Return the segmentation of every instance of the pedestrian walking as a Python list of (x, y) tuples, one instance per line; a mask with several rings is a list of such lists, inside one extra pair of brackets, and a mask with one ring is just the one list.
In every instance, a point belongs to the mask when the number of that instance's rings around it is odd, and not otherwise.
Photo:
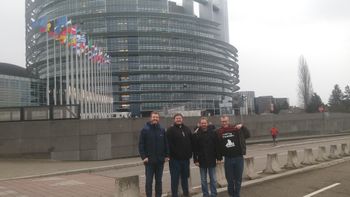
[(240, 124), (233, 125), (229, 124), (230, 120), (228, 116), (225, 115), (220, 118), (221, 122), (221, 126), (218, 130), (219, 146), (219, 154), (225, 157), (224, 163), (225, 175), (228, 184), (227, 189), (230, 197), (240, 197), (240, 191), (241, 187), (243, 170), (244, 166), (244, 157), (242, 156), (246, 154), (246, 139), (250, 137), (249, 131), (244, 125)]
[[(193, 135), (193, 158), (195, 165), (200, 168), (201, 186), (203, 197), (217, 197), (217, 188), (216, 167), (216, 163), (221, 160), (217, 150), (218, 148), (218, 137), (213, 127), (210, 127), (208, 123), (208, 119), (203, 116), (200, 120), (200, 126), (198, 130)], [(210, 194), (209, 194), (207, 178), (207, 174), (209, 175), (210, 185)]]
[(277, 142), (277, 140), (276, 139), (279, 132), (277, 128), (276, 127), (272, 127), (270, 130), (273, 142), (273, 146), (276, 146)]
[(174, 124), (168, 128), (167, 133), (167, 137), (169, 145), (170, 153), (170, 157), (169, 166), (171, 178), (171, 187), (172, 197), (178, 197), (178, 190), (179, 180), (181, 177), (181, 184), (183, 192), (183, 196), (189, 196), (189, 190), (188, 179), (190, 175), (190, 159), (192, 156), (192, 143), (191, 130), (187, 126), (183, 124), (183, 118), (182, 114), (178, 113), (174, 115)]
[(145, 188), (147, 197), (152, 197), (152, 191), (153, 177), (155, 177), (155, 197), (161, 197), (162, 193), (162, 179), (164, 164), (164, 162), (169, 160), (169, 151), (167, 139), (165, 129), (161, 127), (159, 123), (160, 117), (159, 112), (152, 112), (151, 114), (150, 121), (146, 123), (146, 124), (140, 133), (139, 140), (139, 153), (144, 163), (145, 167), (145, 175), (146, 179)]

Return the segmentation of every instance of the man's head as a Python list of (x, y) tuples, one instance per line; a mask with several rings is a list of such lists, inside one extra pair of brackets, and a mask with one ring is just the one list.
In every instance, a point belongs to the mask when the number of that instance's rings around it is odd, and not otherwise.
[(150, 120), (151, 124), (158, 124), (160, 119), (160, 116), (158, 112), (153, 111), (152, 113), (151, 111), (151, 115)]
[(179, 125), (183, 123), (183, 115), (180, 113), (178, 113), (173, 116), (174, 120), (174, 123), (177, 125)]
[(230, 121), (228, 116), (227, 115), (223, 115), (223, 117), (222, 115), (220, 119), (221, 121), (221, 125), (224, 129), (225, 128), (229, 127), (229, 121)]
[(206, 117), (202, 117), (200, 120), (200, 127), (203, 129), (207, 129), (208, 127), (208, 119)]

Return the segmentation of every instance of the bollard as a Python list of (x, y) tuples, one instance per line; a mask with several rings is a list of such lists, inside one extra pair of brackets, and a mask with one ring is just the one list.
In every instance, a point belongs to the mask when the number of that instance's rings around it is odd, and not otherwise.
[(328, 161), (329, 159), (327, 155), (326, 154), (326, 147), (324, 146), (319, 146), (318, 149), (318, 155), (316, 159), (316, 161), (320, 162), (324, 161)]
[(217, 163), (216, 169), (217, 181), (218, 187), (226, 187), (227, 185), (227, 181), (225, 177), (224, 164), (225, 163), (219, 163), (218, 165)]
[(133, 197), (140, 196), (139, 180), (139, 176), (135, 175), (137, 176), (124, 177), (120, 178), (116, 178), (115, 182), (116, 190), (114, 197)]
[(288, 150), (287, 159), (287, 163), (284, 167), (288, 169), (293, 169), (301, 167), (298, 157), (297, 152), (296, 150), (290, 150), (289, 152)]
[(329, 158), (332, 159), (337, 159), (341, 158), (341, 157), (338, 152), (337, 147), (337, 145), (331, 145), (330, 148), (330, 153)]
[(340, 155), (343, 156), (348, 156), (349, 155), (349, 151), (348, 144), (344, 143), (345, 144), (341, 144), (341, 151)]
[(248, 157), (243, 160), (245, 160), (244, 163), (244, 168), (243, 175), (245, 179), (246, 179), (252, 180), (257, 178), (260, 176), (256, 173), (255, 168), (254, 161), (254, 157)]
[(278, 160), (277, 153), (272, 153), (274, 154), (267, 154), (267, 157), (266, 168), (264, 169), (264, 173), (277, 173), (281, 171), (280, 165)]
[(314, 155), (313, 157), (313, 152), (311, 148), (306, 148), (308, 149), (304, 149), (304, 158), (302, 162), (303, 165), (312, 165), (318, 162), (315, 161)]

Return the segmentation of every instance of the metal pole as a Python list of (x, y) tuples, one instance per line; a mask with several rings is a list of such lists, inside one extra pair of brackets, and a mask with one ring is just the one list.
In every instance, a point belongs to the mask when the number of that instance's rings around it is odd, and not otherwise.
[(47, 55), (47, 59), (46, 74), (46, 96), (47, 106), (51, 105), (50, 104), (49, 89), (49, 53), (48, 38), (48, 33), (46, 30), (46, 39)]

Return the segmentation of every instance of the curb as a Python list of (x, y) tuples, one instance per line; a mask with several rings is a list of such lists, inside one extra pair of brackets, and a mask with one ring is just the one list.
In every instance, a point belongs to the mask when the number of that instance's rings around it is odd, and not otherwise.
[[(307, 136), (289, 137), (281, 137), (276, 141), (287, 141), (303, 139), (312, 139), (317, 138), (332, 137), (345, 136), (349, 136), (350, 134), (350, 132), (345, 132), (343, 133), (338, 134), (320, 135), (313, 135)], [(271, 143), (272, 141), (272, 139), (268, 138), (269, 139), (253, 140), (247, 140), (246, 144), (250, 144), (267, 143)]]
[[(301, 168), (293, 170), (289, 170), (281, 173), (280, 174), (268, 175), (265, 177), (259, 178), (254, 180), (244, 181), (242, 184), (242, 188), (245, 187), (247, 187), (259, 184), (263, 182), (277, 179), (285, 177), (292, 175), (299, 174), (305, 172), (313, 171), (314, 170), (321, 169), (333, 166), (339, 164), (349, 161), (350, 161), (350, 157), (348, 156), (345, 158), (338, 159), (331, 161), (322, 163), (310, 166), (305, 166)], [(217, 192), (219, 193), (217, 194), (223, 194), (221, 193), (227, 192), (227, 187), (223, 188), (218, 188)], [(200, 197), (201, 195), (200, 193), (199, 195), (195, 195), (194, 197)]]
[(84, 168), (75, 170), (61, 171), (52, 173), (42, 174), (27, 176), (10, 178), (0, 179), (0, 181), (6, 181), (22, 179), (37, 178), (47, 177), (52, 176), (63, 175), (67, 175), (83, 173), (90, 173), (102, 171), (115, 169), (119, 169), (131, 167), (135, 167), (143, 165), (143, 164), (142, 160), (141, 162), (120, 164), (105, 166), (89, 168)]

